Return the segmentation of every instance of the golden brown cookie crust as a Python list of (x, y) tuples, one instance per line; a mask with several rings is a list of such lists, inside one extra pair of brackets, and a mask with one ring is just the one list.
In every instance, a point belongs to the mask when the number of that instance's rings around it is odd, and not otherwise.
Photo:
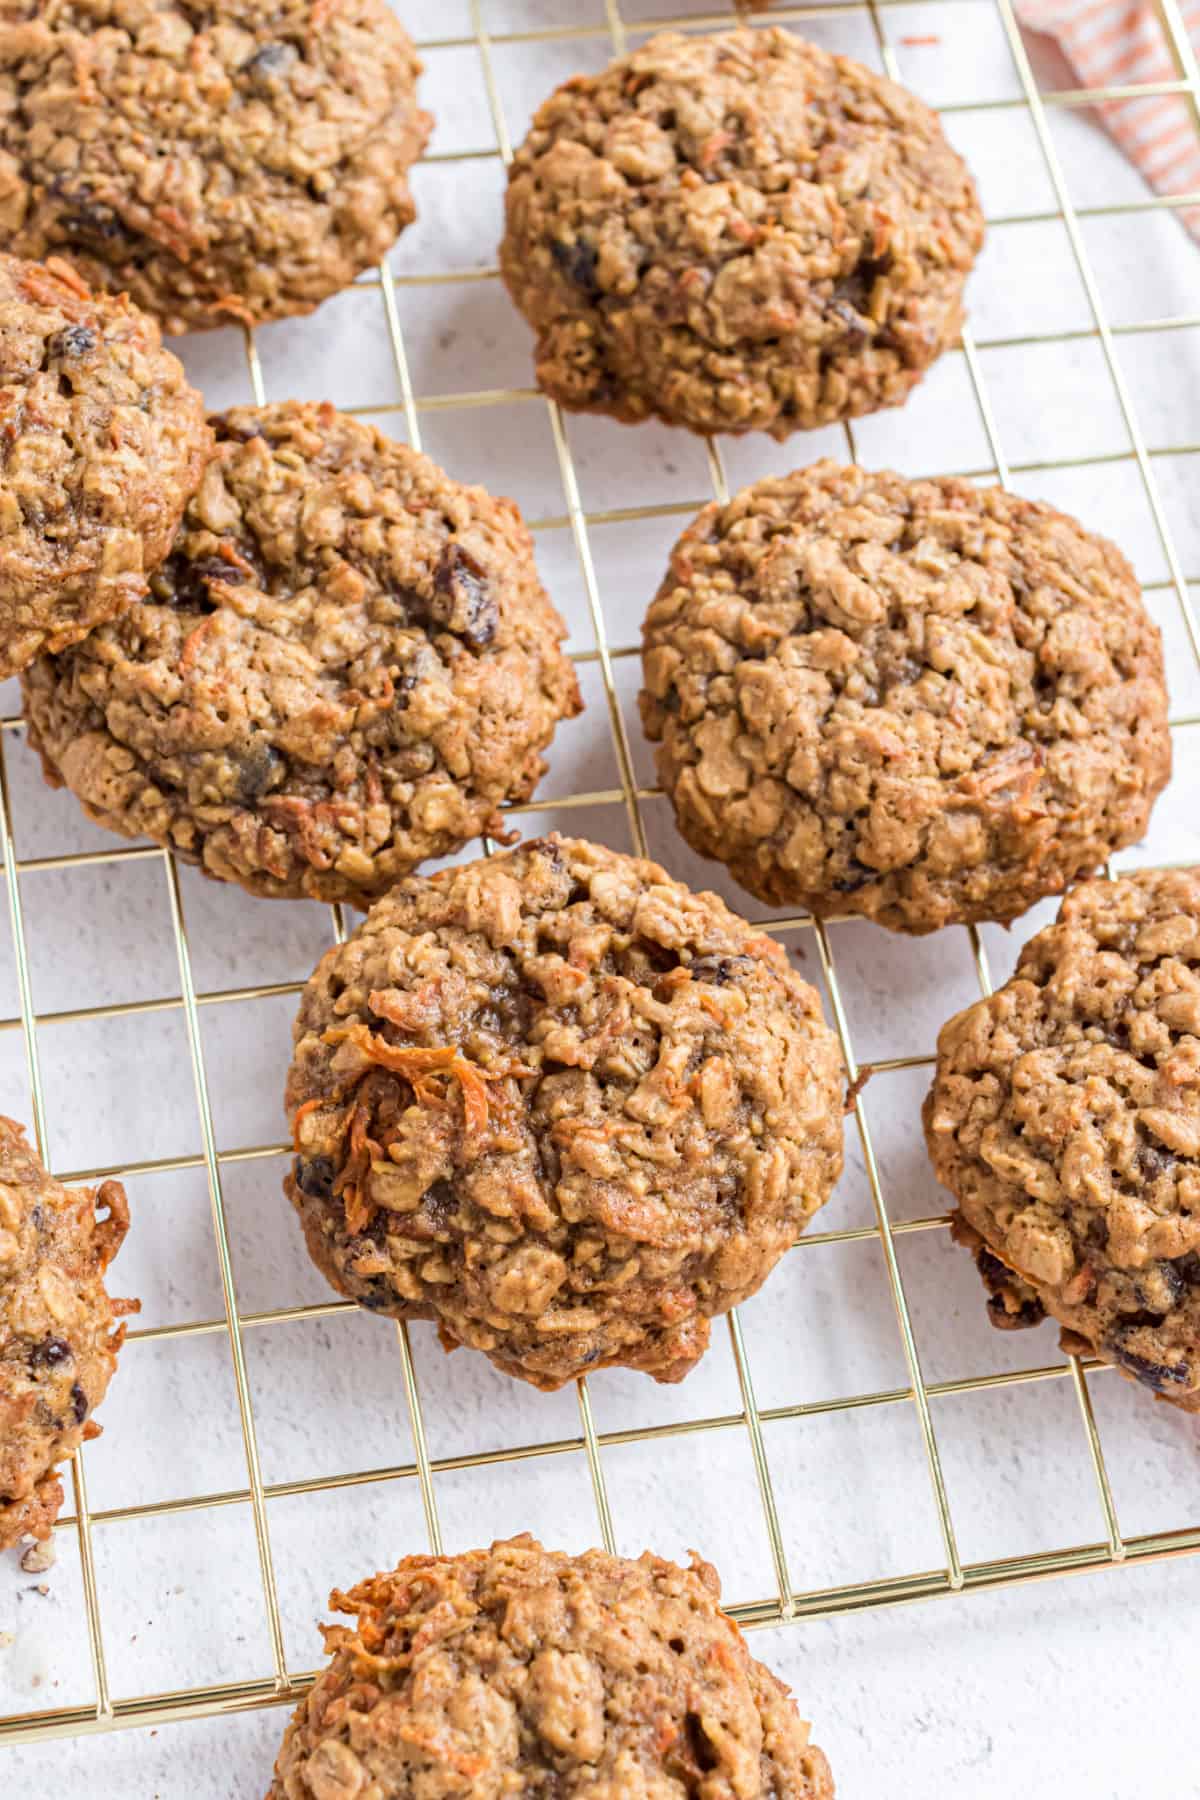
[(446, 1346), (472, 1345), (508, 1372), (549, 1390), (600, 1365), (629, 1365), (669, 1382), (683, 1377), (707, 1347), (710, 1318), (753, 1294), (832, 1190), (842, 1163), (841, 1059), (814, 990), (793, 971), (781, 947), (732, 914), (714, 894), (693, 894), (655, 865), (578, 840), (547, 837), (504, 855), (399, 884), (318, 967), (301, 1000), (286, 1098), (298, 1158), (286, 1184), (315, 1261), (338, 1290), (390, 1316), (436, 1319)]
[(331, 1661), (287, 1726), (267, 1800), (345, 1800), (368, 1793), (376, 1800), (467, 1796), (482, 1800), (521, 1795), (528, 1800), (626, 1800), (701, 1794), (705, 1800), (834, 1800), (829, 1768), (783, 1683), (750, 1656), (740, 1630), (720, 1609), (717, 1573), (696, 1557), (687, 1571), (648, 1553), (634, 1562), (593, 1550), (576, 1557), (548, 1551), (527, 1535), (454, 1557), (414, 1556), (329, 1601), (355, 1624), (322, 1628)]
[(26, 256), (67, 256), (95, 288), (128, 293), (170, 332), (305, 313), (380, 259), (414, 215), (407, 174), (428, 136), (432, 120), (416, 106), (415, 83), (420, 67), (407, 33), (384, 0), (79, 0), (10, 0), (0, 11), (0, 222), (6, 247)]
[(158, 327), (125, 299), (92, 294), (72, 268), (56, 258), (48, 266), (0, 255), (0, 658), (0, 679), (14, 674), (41, 652), (63, 650), (145, 593), (148, 576), (163, 558), (213, 445), (200, 396), (188, 383), (178, 359), (162, 348)]
[(1046, 505), (951, 478), (916, 480), (824, 461), (786, 477), (764, 480), (701, 512), (679, 541), (644, 626), (642, 718), (681, 831), (697, 851), (725, 862), (740, 883), (768, 904), (861, 914), (894, 929), (920, 934), (957, 921), (1010, 920), (1142, 836), (1171, 760), (1161, 640), (1128, 562), (1112, 544)]
[(482, 831), (501, 832), (500, 803), (528, 799), (545, 766), (542, 754), (559, 720), (581, 709), (573, 666), (560, 648), (566, 630), (538, 581), (531, 538), (514, 503), (454, 481), (423, 456), (327, 406), (290, 402), (263, 408), (237, 408), (214, 421), (219, 446), (146, 600), (63, 656), (42, 659), (24, 673), (30, 734), (52, 782), (66, 782), (95, 821), (128, 836), (144, 835), (259, 895), (368, 903), (423, 859), (452, 852)]
[(1099, 1356), (1182, 1408), (1200, 1412), (1200, 870), (1141, 873), (1084, 883), (1067, 894), (1056, 922), (1025, 945), (1012, 980), (950, 1021), (940, 1033), (936, 1076), (924, 1108), (926, 1139), (937, 1176), (955, 1195), (1000, 1325), (1033, 1324), (1050, 1312), (1072, 1336), (1071, 1345)]
[(71, 1457), (83, 1440), (99, 1435), (91, 1415), (107, 1390), (126, 1328), (115, 1321), (137, 1308), (137, 1302), (110, 1300), (102, 1280), (128, 1229), (128, 1207), (122, 1185), (110, 1179), (97, 1188), (66, 1189), (48, 1175), (16, 1122), (0, 1116), (0, 1551), (18, 1543), (24, 1534), (47, 1539), (64, 1499), (56, 1465)]
[(501, 268), (513, 300), (534, 329), (539, 384), (563, 405), (635, 422), (653, 415), (700, 432), (768, 430), (777, 437), (899, 403), (962, 327), (962, 287), (984, 237), (973, 182), (932, 112), (905, 90), (844, 57), (834, 56), (779, 27), (698, 36), (663, 33), (595, 75), (570, 80), (542, 105), (510, 171)]

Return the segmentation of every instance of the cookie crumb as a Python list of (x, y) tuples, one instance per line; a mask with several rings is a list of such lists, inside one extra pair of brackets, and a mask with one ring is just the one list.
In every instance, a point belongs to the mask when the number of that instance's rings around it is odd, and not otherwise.
[(51, 1536), (43, 1544), (34, 1540), (21, 1556), (21, 1567), (27, 1573), (41, 1573), (53, 1567), (57, 1559), (57, 1554), (54, 1540)]

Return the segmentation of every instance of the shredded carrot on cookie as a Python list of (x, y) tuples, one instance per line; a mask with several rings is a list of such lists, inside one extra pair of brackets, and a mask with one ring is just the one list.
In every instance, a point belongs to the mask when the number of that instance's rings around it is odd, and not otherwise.
[(432, 1084), (432, 1077), (443, 1076), (458, 1081), (463, 1095), (464, 1123), (468, 1140), (475, 1141), (481, 1136), (488, 1123), (489, 1109), (486, 1082), (502, 1075), (528, 1072), (518, 1065), (510, 1065), (494, 1072), (481, 1070), (452, 1045), (425, 1047), (391, 1045), (359, 1021), (345, 1027), (332, 1028), (323, 1034), (323, 1041), (331, 1046), (349, 1041), (370, 1061), (408, 1081), (419, 1104), (436, 1107), (445, 1105), (445, 1093)]
[(309, 1113), (322, 1107), (327, 1102), (321, 1097), (314, 1097), (300, 1105), (295, 1114), (292, 1124), (293, 1147), (296, 1152), (300, 1151), (299, 1135), (301, 1123)]
[[(462, 1094), (464, 1131), (469, 1149), (477, 1146), (489, 1122), (488, 1080), (534, 1072), (515, 1062), (492, 1071), (481, 1070), (455, 1046), (407, 1046), (390, 1044), (360, 1021), (325, 1031), (321, 1040), (331, 1047), (350, 1042), (374, 1068), (352, 1077), (348, 1088), (354, 1095), (338, 1128), (338, 1136), (348, 1134), (348, 1152), (332, 1190), (343, 1202), (347, 1229), (354, 1236), (365, 1229), (374, 1210), (369, 1198), (369, 1182), (373, 1166), (387, 1163), (387, 1150), (396, 1137), (385, 1126), (382, 1144), (369, 1133), (374, 1120), (378, 1069), (400, 1077), (410, 1086), (416, 1102), (425, 1107), (443, 1111), (448, 1105), (448, 1082), (457, 1080)], [(299, 1126), (310, 1111), (328, 1103), (323, 1097), (304, 1102), (293, 1117), (293, 1139), (298, 1148)]]
[(251, 564), (240, 554), (232, 543), (224, 540), (217, 546), (216, 555), (230, 566), (251, 579), (256, 579), (256, 572)]
[(201, 639), (212, 627), (217, 616), (215, 613), (205, 616), (200, 622), (188, 635), (184, 642), (178, 665), (180, 674), (185, 676), (190, 672), (195, 660)]
[(334, 1184), (334, 1192), (343, 1198), (347, 1230), (354, 1236), (361, 1232), (370, 1219), (372, 1209), (365, 1196), (366, 1178), (382, 1148), (368, 1134), (367, 1127), (371, 1114), (370, 1105), (360, 1101), (354, 1107), (350, 1123), (350, 1156)]

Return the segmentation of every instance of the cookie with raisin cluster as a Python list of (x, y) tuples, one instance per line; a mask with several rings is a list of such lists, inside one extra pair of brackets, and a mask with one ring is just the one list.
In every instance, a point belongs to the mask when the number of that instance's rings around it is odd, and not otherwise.
[(200, 395), (188, 384), (179, 361), (162, 347), (158, 326), (125, 298), (93, 294), (69, 265), (57, 259), (46, 265), (0, 254), (0, 679), (16, 673), (38, 654), (67, 648), (145, 593), (148, 577), (164, 557), (213, 445)]
[(511, 296), (536, 333), (536, 367), (542, 388), (565, 406), (636, 422), (652, 416), (702, 432), (768, 431), (778, 437), (900, 403), (961, 329), (963, 284), (983, 241), (982, 215), (972, 180), (932, 111), (896, 83), (779, 28), (732, 30), (709, 36), (660, 33), (602, 71), (566, 82), (540, 107), (510, 169), (501, 269)]
[(324, 957), (302, 995), (285, 1098), (298, 1155), (286, 1185), (315, 1261), (337, 1290), (386, 1315), (436, 1320), (444, 1343), (479, 1348), (501, 1368), (548, 1390), (601, 1365), (633, 1366), (667, 1382), (682, 1379), (708, 1347), (710, 1320), (754, 1293), (831, 1192), (842, 1162), (841, 1056), (815, 991), (794, 970), (781, 946), (730, 912), (715, 895), (693, 893), (654, 864), (583, 841), (549, 836), (506, 854), (401, 883), (374, 907), (359, 931)]
[(6, 246), (23, 256), (66, 256), (94, 288), (128, 294), (172, 333), (241, 321), (252, 324), (308, 311), (381, 258), (415, 214), (407, 178), (432, 126), (414, 95), (420, 67), (410, 39), (386, 1), (238, 0), (12, 0), (0, 10), (0, 226)]
[(100, 1430), (90, 1415), (106, 1394), (126, 1328), (115, 1321), (137, 1308), (136, 1302), (109, 1299), (103, 1277), (126, 1234), (130, 1217), (123, 1187), (110, 1179), (96, 1189), (67, 1189), (48, 1175), (16, 1122), (0, 1116), (0, 1550), (13, 1546), (26, 1534), (47, 1539), (64, 1500), (57, 1466)]
[(924, 1108), (925, 1135), (936, 1173), (959, 1202), (959, 1234), (977, 1254), (993, 1321), (1003, 1327), (1037, 1324), (1048, 1312), (1063, 1326), (1066, 1347), (1097, 1355), (1181, 1408), (1200, 1412), (1200, 870), (1143, 872), (1079, 885), (1063, 901), (1057, 921), (1025, 945), (1011, 981), (949, 1021), (940, 1034), (935, 1079)]
[(428, 459), (326, 405), (291, 403), (234, 410), (214, 420), (218, 444), (168, 557), (143, 600), (70, 652), (38, 660), (23, 676), (28, 726), (50, 782), (70, 787), (93, 820), (127, 836), (144, 835), (259, 895), (368, 903), (424, 858), (450, 853), (481, 832), (503, 833), (500, 804), (530, 797), (557, 721), (581, 707), (573, 665), (560, 648), (566, 630), (538, 580), (531, 538), (515, 504), (451, 479)]
[(648, 1552), (633, 1561), (592, 1549), (577, 1557), (547, 1550), (527, 1535), (456, 1556), (414, 1556), (330, 1599), (354, 1624), (323, 1628), (329, 1663), (288, 1724), (267, 1800), (415, 1799), (419, 1796), (647, 1796), (737, 1796), (739, 1800), (834, 1800), (829, 1767), (783, 1683), (751, 1657), (737, 1625), (721, 1611), (717, 1572), (696, 1556), (686, 1570)]

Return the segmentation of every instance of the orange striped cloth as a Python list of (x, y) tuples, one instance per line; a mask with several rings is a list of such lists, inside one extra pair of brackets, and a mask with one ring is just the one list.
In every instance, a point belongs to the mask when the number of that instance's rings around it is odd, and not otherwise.
[[(1017, 0), (1022, 25), (1054, 38), (1085, 89), (1176, 81), (1180, 75), (1163, 25), (1151, 0)], [(1192, 107), (1183, 96), (1158, 95), (1100, 104), (1097, 109), (1107, 128), (1155, 191), (1166, 195), (1200, 191), (1200, 137)], [(1193, 46), (1200, 50), (1200, 0), (1179, 0), (1179, 9)], [(1200, 236), (1200, 209), (1188, 209), (1187, 220), (1192, 231)]]

